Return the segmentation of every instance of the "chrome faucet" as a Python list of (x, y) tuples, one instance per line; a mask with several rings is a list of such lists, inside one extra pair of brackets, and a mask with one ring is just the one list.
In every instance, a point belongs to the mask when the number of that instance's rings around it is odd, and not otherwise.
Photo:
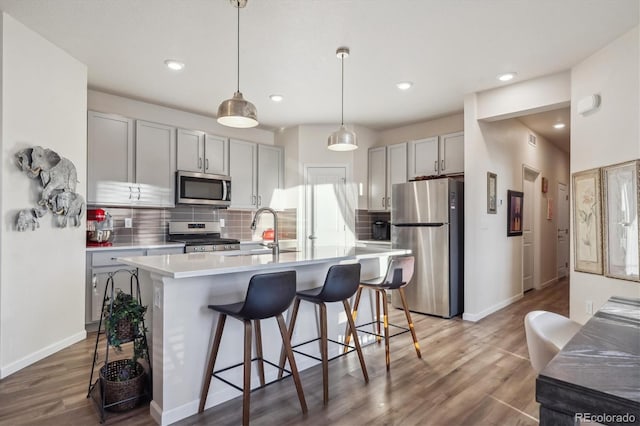
[(264, 207), (257, 210), (254, 216), (250, 226), (251, 230), (256, 230), (256, 222), (260, 215), (265, 211), (269, 212), (273, 215), (274, 221), (274, 241), (266, 246), (272, 249), (273, 256), (278, 256), (279, 254), (278, 224), (278, 219), (276, 211), (268, 207)]

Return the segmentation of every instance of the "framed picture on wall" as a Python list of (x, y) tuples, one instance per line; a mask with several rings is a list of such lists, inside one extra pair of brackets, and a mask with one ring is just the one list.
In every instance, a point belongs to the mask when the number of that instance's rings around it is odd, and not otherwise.
[(600, 169), (592, 169), (573, 174), (573, 201), (574, 223), (574, 267), (576, 271), (598, 274), (603, 274), (602, 247), (602, 227), (600, 181)]
[(522, 236), (523, 200), (523, 192), (508, 190), (508, 212), (507, 235), (508, 237), (513, 236)]
[(638, 222), (639, 199), (638, 195), (640, 172), (640, 159), (620, 164), (602, 168), (604, 218), (603, 222), (604, 234), (604, 275), (611, 277), (634, 281), (640, 281), (639, 265), (640, 265)]
[(487, 214), (497, 214), (497, 176), (495, 173), (487, 172)]

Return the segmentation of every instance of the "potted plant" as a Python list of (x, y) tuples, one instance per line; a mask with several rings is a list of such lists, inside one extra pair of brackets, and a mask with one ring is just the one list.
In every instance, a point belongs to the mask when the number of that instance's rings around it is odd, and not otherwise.
[(146, 339), (141, 338), (141, 334), (146, 332), (143, 322), (147, 307), (141, 305), (138, 299), (118, 289), (112, 301), (105, 305), (103, 313), (106, 337), (109, 345), (113, 347), (116, 352), (122, 352), (122, 344), (133, 341), (133, 353), (131, 359), (120, 359), (108, 362), (100, 370), (100, 376), (103, 383), (104, 401), (105, 407), (113, 404), (110, 409), (116, 411), (123, 411), (136, 406), (144, 392), (146, 375), (145, 370), (139, 360), (147, 358), (147, 353)]

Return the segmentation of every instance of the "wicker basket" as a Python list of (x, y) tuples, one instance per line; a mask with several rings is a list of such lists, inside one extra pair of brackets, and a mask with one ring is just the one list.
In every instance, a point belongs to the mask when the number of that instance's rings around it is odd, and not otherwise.
[[(136, 363), (136, 370), (137, 376), (128, 380), (122, 381), (116, 381), (119, 376), (121, 371), (125, 369), (129, 363), (129, 359), (122, 359), (110, 362), (100, 369), (100, 376), (103, 387), (105, 402), (105, 406), (136, 397), (140, 397), (144, 394), (146, 374), (143, 367), (140, 363)], [(124, 411), (132, 408), (141, 402), (142, 398), (136, 398), (125, 402), (114, 405), (108, 408), (110, 411)]]
[(126, 342), (131, 341), (135, 337), (136, 333), (136, 328), (134, 324), (127, 317), (118, 321), (116, 325), (116, 337), (122, 342)]

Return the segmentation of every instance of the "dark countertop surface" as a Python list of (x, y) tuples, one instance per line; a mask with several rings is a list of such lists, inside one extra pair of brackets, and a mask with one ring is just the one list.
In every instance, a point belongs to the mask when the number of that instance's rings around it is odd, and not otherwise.
[(632, 403), (640, 404), (640, 299), (631, 299), (612, 297), (581, 329), (540, 373), (540, 379), (561, 383), (584, 392), (602, 394), (615, 399), (619, 398)]

